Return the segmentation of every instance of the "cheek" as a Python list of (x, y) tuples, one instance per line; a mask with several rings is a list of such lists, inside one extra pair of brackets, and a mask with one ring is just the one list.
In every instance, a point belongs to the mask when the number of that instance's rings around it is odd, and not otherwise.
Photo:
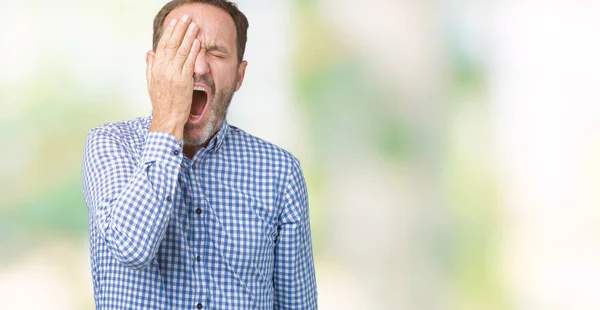
[(232, 65), (228, 63), (214, 63), (211, 67), (212, 76), (216, 86), (222, 88), (229, 88), (234, 86), (237, 76), (237, 67)]

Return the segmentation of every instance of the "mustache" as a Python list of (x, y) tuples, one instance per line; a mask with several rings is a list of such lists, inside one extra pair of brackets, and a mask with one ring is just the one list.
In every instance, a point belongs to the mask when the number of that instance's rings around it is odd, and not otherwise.
[(214, 82), (210, 76), (206, 74), (204, 74), (200, 76), (198, 76), (194, 74), (193, 79), (194, 77), (194, 83), (201, 83), (205, 84), (211, 89), (211, 93), (214, 94), (215, 94), (215, 86)]

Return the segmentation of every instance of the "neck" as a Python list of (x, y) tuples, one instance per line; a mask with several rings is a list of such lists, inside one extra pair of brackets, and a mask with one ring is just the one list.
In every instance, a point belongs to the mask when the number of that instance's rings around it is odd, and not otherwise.
[[(209, 126), (209, 128), (213, 128), (212, 133), (206, 139), (202, 144), (191, 143), (185, 143), (185, 139), (184, 141), (183, 146), (183, 153), (190, 159), (192, 159), (198, 151), (202, 148), (203, 148), (207, 147), (211, 140), (219, 133), (222, 128), (223, 124), (224, 121), (220, 121), (218, 126), (213, 127)], [(184, 131), (184, 135), (185, 137), (185, 133)]]
[(201, 148), (206, 146), (209, 143), (207, 142), (200, 146), (186, 145), (184, 142), (183, 149), (183, 153), (190, 159), (192, 159), (197, 151)]
[(183, 149), (183, 153), (190, 159), (192, 159), (197, 152), (202, 148), (203, 148), (207, 147), (209, 143), (218, 132), (218, 131), (213, 134), (203, 143), (199, 145), (195, 144), (186, 144), (184, 140)]

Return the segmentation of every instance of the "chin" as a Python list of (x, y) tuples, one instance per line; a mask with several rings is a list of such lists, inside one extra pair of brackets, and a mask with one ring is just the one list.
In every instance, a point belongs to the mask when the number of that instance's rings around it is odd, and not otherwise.
[(223, 123), (219, 121), (217, 125), (217, 121), (213, 119), (210, 119), (202, 122), (196, 125), (186, 126), (184, 134), (184, 144), (192, 146), (202, 146), (209, 142), (209, 141), (219, 129), (217, 126)]
[(206, 143), (210, 139), (210, 135), (205, 131), (199, 128), (198, 129), (194, 128), (194, 129), (190, 130), (184, 134), (184, 143), (185, 145), (194, 146), (201, 146)]

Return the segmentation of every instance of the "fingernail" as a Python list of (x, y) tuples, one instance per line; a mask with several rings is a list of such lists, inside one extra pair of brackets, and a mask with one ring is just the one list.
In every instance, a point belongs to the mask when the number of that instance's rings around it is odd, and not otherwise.
[(176, 24), (177, 23), (177, 19), (173, 19), (170, 21), (170, 25), (172, 25), (172, 26)]
[(193, 22), (192, 22), (189, 27), (190, 30), (194, 30), (195, 29), (197, 25)]
[(187, 20), (188, 22), (189, 16), (188, 15), (184, 15), (182, 18), (182, 21), (186, 22)]

